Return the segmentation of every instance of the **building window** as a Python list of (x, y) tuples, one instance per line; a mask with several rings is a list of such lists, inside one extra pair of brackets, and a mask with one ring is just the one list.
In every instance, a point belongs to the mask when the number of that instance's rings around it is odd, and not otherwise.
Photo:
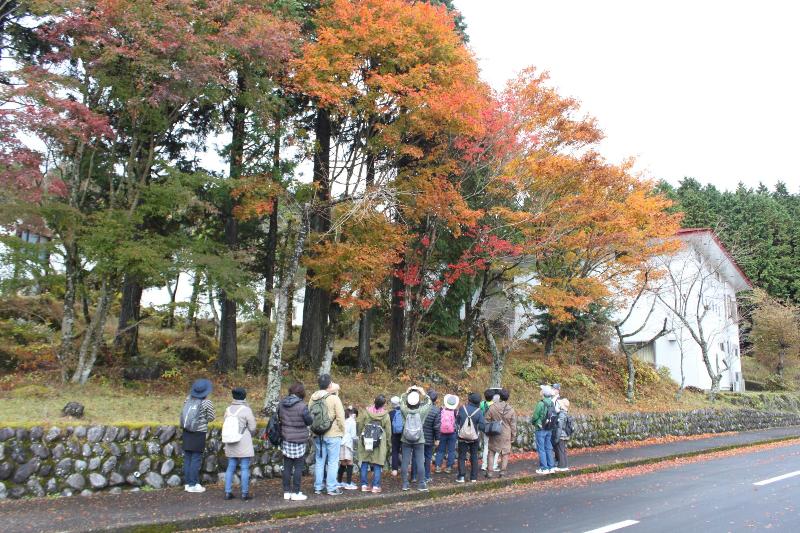
[(656, 356), (654, 343), (640, 343), (625, 343), (624, 346), (626, 350), (633, 353), (633, 356), (642, 361), (656, 366)]

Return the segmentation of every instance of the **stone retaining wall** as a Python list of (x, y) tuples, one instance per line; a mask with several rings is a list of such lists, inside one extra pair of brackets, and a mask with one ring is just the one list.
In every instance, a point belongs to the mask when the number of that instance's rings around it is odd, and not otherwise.
[[(182, 485), (182, 454), (179, 430), (174, 426), (132, 428), (115, 426), (67, 427), (0, 428), (0, 499), (30, 496), (89, 494), (103, 490), (111, 491), (153, 489)], [(717, 410), (707, 409), (687, 412), (615, 414), (603, 417), (576, 417), (576, 432), (570, 444), (574, 447), (587, 447), (671, 435), (675, 436), (800, 425), (800, 413), (768, 412), (749, 409), (733, 410)], [(256, 456), (251, 472), (254, 479), (267, 478), (280, 475), (282, 462), (280, 451), (265, 442), (255, 440)], [(207, 450), (202, 467), (202, 481), (215, 483), (223, 474), (226, 464), (218, 429), (213, 429), (207, 440)], [(528, 450), (534, 449), (534, 439), (531, 425), (526, 421), (520, 421), (516, 446)], [(307, 461), (313, 462), (313, 453), (309, 453)]]

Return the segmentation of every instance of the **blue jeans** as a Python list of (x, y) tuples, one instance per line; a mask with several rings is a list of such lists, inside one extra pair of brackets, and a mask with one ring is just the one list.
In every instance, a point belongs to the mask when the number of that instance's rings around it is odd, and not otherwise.
[(199, 475), (202, 459), (202, 452), (184, 451), (184, 476), (185, 484), (190, 485), (194, 485), (199, 484)]
[(431, 464), (433, 456), (434, 448), (434, 443), (427, 444), (426, 442), (424, 449), (424, 455), (425, 463), (424, 467), (426, 482), (431, 479)]
[(234, 474), (238, 464), (240, 468), (241, 490), (242, 495), (248, 494), (250, 473), (250, 463), (252, 458), (248, 457), (243, 458), (228, 458), (228, 462), (225, 477), (225, 493), (231, 493), (232, 485)]
[[(316, 437), (315, 442), (317, 449), (315, 456), (315, 491), (321, 491), (324, 484), (328, 492), (332, 492), (338, 489), (337, 476), (339, 459), (339, 455), (342, 437)], [(323, 478), (327, 469), (325, 480)]]
[(368, 472), (371, 467), (373, 473), (373, 477), (372, 484), (373, 488), (380, 488), (382, 468), (382, 465), (363, 462), (362, 461), (360, 470), (361, 486), (368, 485)]
[(549, 470), (555, 467), (553, 447), (552, 444), (552, 430), (536, 430), (535, 434), (540, 468)]
[(437, 450), (435, 464), (437, 468), (441, 467), (445, 453), (447, 454), (447, 468), (453, 468), (455, 461), (455, 454), (457, 438), (456, 433), (449, 434), (441, 434), (440, 437), (439, 446)]

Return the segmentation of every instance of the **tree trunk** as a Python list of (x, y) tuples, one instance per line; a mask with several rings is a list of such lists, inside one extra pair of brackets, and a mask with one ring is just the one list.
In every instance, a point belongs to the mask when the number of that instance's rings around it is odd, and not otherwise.
[(209, 301), (209, 306), (211, 310), (212, 314), (212, 318), (214, 326), (214, 338), (219, 340), (220, 326), (220, 318), (214, 301), (213, 290), (209, 283), (207, 290), (207, 294)]
[[(274, 277), (278, 234), (278, 198), (274, 197), (272, 201), (264, 261), (264, 285), (265, 295), (262, 310), (263, 322), (259, 334), (259, 343), (256, 356), (263, 369), (268, 363), (270, 349), (269, 334), (269, 326), (272, 310)], [(280, 168), (280, 154), (281, 140), (280, 119), (276, 118), (276, 129), (273, 141), (273, 181), (279, 182), (281, 177)]]
[(483, 332), (489, 349), (492, 356), (492, 367), (490, 381), (490, 387), (494, 388), (498, 388), (502, 387), (502, 379), (504, 371), (504, 366), (507, 353), (507, 349), (499, 350), (489, 326), (487, 322), (483, 321)]
[(125, 275), (123, 282), (120, 311), (117, 330), (113, 345), (115, 350), (122, 353), (127, 359), (138, 355), (138, 336), (139, 328), (141, 299), (143, 290), (141, 283), (133, 276), (129, 275)]
[(628, 373), (626, 395), (627, 401), (634, 402), (635, 398), (635, 385), (636, 371), (635, 367), (634, 354), (624, 347), (623, 352), (625, 353)]
[[(308, 270), (306, 274), (306, 284), (304, 298), (303, 319), (297, 353), (299, 358), (315, 365), (320, 364), (325, 348), (325, 334), (331, 298), (327, 291), (316, 287), (312, 284), (313, 271)], [(313, 165), (313, 180), (317, 190), (317, 196), (310, 223), (310, 232), (325, 233), (330, 229), (330, 207), (328, 203), (330, 196), (330, 148), (331, 126), (329, 112), (323, 109), (319, 109), (316, 116), (315, 127), (316, 146)]]
[(76, 243), (64, 242), (65, 256), (65, 290), (63, 302), (63, 316), (61, 324), (61, 334), (60, 345), (56, 355), (61, 367), (62, 380), (67, 381), (69, 368), (74, 358), (75, 322), (75, 307), (77, 291), (77, 285), (79, 274), (79, 261)]
[(175, 279), (174, 285), (168, 284), (167, 287), (170, 295), (169, 312), (167, 318), (165, 322), (165, 327), (169, 329), (174, 329), (175, 323), (175, 314), (176, 298), (180, 277), (180, 273), (178, 273)]
[(466, 334), (464, 355), (463, 359), (462, 368), (465, 371), (469, 370), (472, 367), (474, 358), (475, 330), (474, 326), (470, 325), (467, 329)]
[(202, 274), (200, 270), (195, 270), (193, 277), (192, 291), (187, 311), (187, 315), (185, 323), (185, 329), (193, 328), (194, 327), (197, 332), (197, 326), (196, 316), (198, 308), (199, 295), (202, 283)]
[(318, 375), (326, 374), (330, 374), (334, 355), (334, 345), (336, 334), (336, 329), (341, 313), (341, 308), (338, 303), (332, 302), (330, 306), (328, 324), (325, 336), (325, 349), (323, 358), (320, 365)]
[[(391, 307), (390, 340), (388, 358), (388, 364), (389, 368), (399, 368), (403, 360), (405, 349), (405, 312), (404, 299), (405, 285), (403, 279), (396, 275), (392, 276), (391, 299)], [(397, 267), (401, 272), (404, 268), (404, 263)]]
[[(238, 362), (237, 337), (237, 303), (229, 298), (226, 290), (220, 290), (220, 298), (221, 312), (219, 349), (216, 365), (217, 371), (226, 372), (236, 369)], [(229, 172), (231, 180), (242, 176), (243, 168), (247, 110), (244, 103), (243, 94), (246, 88), (245, 76), (240, 71), (237, 75), (237, 84), (238, 92), (234, 101), (233, 117)], [(225, 242), (230, 250), (235, 250), (238, 244), (238, 223), (233, 214), (233, 199), (228, 195), (223, 215), (224, 219)]]
[(785, 358), (786, 348), (781, 347), (779, 350), (779, 355), (778, 364), (776, 370), (778, 376), (781, 377), (783, 376), (784, 367), (785, 363)]
[(97, 307), (83, 339), (78, 356), (78, 360), (75, 371), (71, 379), (71, 383), (85, 384), (88, 380), (96, 360), (100, 345), (102, 341), (102, 334), (107, 318), (111, 298), (109, 284), (108, 280), (104, 279), (101, 286)]
[(358, 346), (358, 365), (361, 370), (368, 373), (373, 371), (370, 343), (371, 333), (372, 319), (374, 312), (372, 308), (361, 311), (359, 319)]
[(291, 304), (289, 293), (291, 283), (296, 275), (306, 236), (308, 232), (308, 206), (303, 206), (301, 213), (301, 222), (292, 256), (280, 281), (277, 297), (276, 308), (276, 329), (272, 341), (268, 366), (268, 372), (267, 387), (263, 411), (269, 416), (275, 411), (279, 400), (282, 377), (282, 352), (285, 339), (288, 309)]

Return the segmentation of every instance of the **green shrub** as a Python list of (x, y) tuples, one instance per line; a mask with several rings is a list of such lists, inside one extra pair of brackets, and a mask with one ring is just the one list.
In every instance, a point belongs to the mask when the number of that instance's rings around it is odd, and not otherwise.
[(517, 364), (514, 370), (514, 374), (525, 382), (531, 384), (536, 384), (555, 383), (560, 382), (559, 376), (549, 367), (545, 364), (537, 361), (522, 362)]
[(770, 391), (785, 391), (791, 388), (785, 378), (777, 375), (773, 375), (766, 379), (764, 385), (765, 390)]

